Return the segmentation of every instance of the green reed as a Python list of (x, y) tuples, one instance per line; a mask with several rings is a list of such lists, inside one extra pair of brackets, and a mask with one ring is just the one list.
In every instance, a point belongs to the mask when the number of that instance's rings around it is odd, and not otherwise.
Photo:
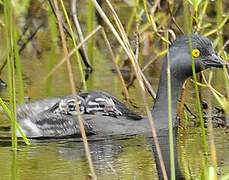
[[(222, 15), (223, 13), (222, 0), (216, 0), (215, 7), (216, 5), (216, 23), (218, 28), (221, 23), (222, 23), (223, 19)], [(217, 44), (217, 50), (221, 50), (219, 49), (223, 46), (223, 42), (222, 29), (218, 29), (217, 32), (218, 43)], [(217, 69), (215, 75), (216, 75), (216, 79), (220, 79), (221, 75), (221, 70), (219, 69)], [(221, 89), (223, 85), (220, 81), (216, 81), (216, 87)]]
[(75, 35), (72, 28), (69, 17), (68, 16), (66, 9), (64, 5), (63, 0), (60, 0), (61, 5), (66, 19), (68, 26), (70, 30), (71, 36), (73, 43), (74, 46), (76, 50), (75, 52), (78, 63), (81, 76), (83, 84), (83, 88), (86, 92), (87, 88), (87, 85), (85, 80), (84, 73), (82, 65), (82, 62), (80, 61), (80, 57), (77, 47), (76, 38), (75, 40)]
[(207, 8), (209, 3), (209, 0), (205, 0), (204, 4), (200, 13), (198, 17), (197, 30), (197, 32), (201, 30), (202, 29), (204, 25), (203, 24), (203, 18), (206, 13)]
[(130, 46), (129, 39), (128, 41), (127, 35), (119, 18), (117, 14), (109, 1), (110, 0), (106, 0), (108, 6), (109, 6), (111, 14), (115, 21), (117, 27), (120, 33), (120, 36), (119, 34), (114, 27), (102, 9), (99, 5), (96, 0), (92, 0), (95, 7), (98, 12), (112, 32), (115, 37), (122, 47), (125, 52), (128, 56), (133, 66), (134, 71), (141, 91), (141, 95), (143, 99), (144, 106), (148, 117), (152, 132), (152, 135), (154, 139), (157, 153), (158, 153), (158, 157), (160, 162), (161, 167), (163, 176), (166, 180), (167, 178), (164, 162), (163, 161), (161, 152), (159, 144), (157, 137), (157, 134), (154, 125), (153, 118), (146, 99), (146, 93), (143, 82), (140, 72), (139, 66), (136, 59), (134, 54)]
[[(4, 1), (4, 18), (5, 22), (6, 42), (7, 59), (8, 77), (8, 86), (10, 101), (10, 107), (12, 111), (13, 116), (16, 117), (16, 101), (15, 82), (14, 62), (14, 50), (13, 45), (14, 39), (13, 30), (13, 20), (12, 7), (10, 2), (8, 1)], [(16, 118), (12, 118), (11, 121), (11, 131), (12, 147), (15, 151), (17, 148), (17, 144), (16, 125)]]
[(229, 18), (229, 13), (227, 13), (226, 17), (223, 19), (221, 23), (219, 23), (219, 25), (215, 28), (211, 30), (210, 31), (205, 33), (204, 35), (207, 36), (209, 36), (216, 33), (223, 28), (226, 23), (228, 22)]
[(15, 23), (15, 18), (13, 8), (11, 1), (4, 1), (4, 20), (5, 24), (6, 42), (7, 61), (8, 77), (8, 87), (10, 102), (10, 111), (8, 108), (2, 100), (0, 97), (0, 103), (9, 116), (11, 120), (11, 132), (12, 146), (13, 150), (17, 150), (17, 137), (16, 130), (18, 129), (21, 133), (23, 137), (26, 144), (30, 144), (29, 143), (16, 121), (16, 92), (15, 71), (15, 63), (13, 62), (16, 62), (16, 72), (18, 80), (19, 88), (19, 92), (20, 102), (24, 102), (24, 91), (23, 84), (20, 61), (20, 57), (18, 52), (17, 41), (17, 35)]
[[(170, 63), (169, 50), (167, 58), (168, 59), (167, 76), (167, 82), (168, 90), (167, 88), (168, 96), (168, 115), (169, 133), (169, 142), (170, 160), (170, 167), (171, 179), (174, 180), (176, 179), (175, 168), (175, 162), (174, 151), (173, 126), (172, 108), (172, 104), (171, 87), (171, 78)], [(167, 37), (166, 38), (162, 36), (157, 32), (158, 30), (158, 28), (154, 20), (154, 14), (149, 14), (148, 12), (148, 8), (146, 2), (146, 0), (143, 1), (144, 7), (144, 9), (146, 13), (146, 16), (154, 31), (154, 33), (163, 40), (163, 43), (166, 43), (167, 47), (167, 50), (169, 47), (167, 46), (171, 43), (168, 40), (168, 34)], [(165, 33), (167, 34), (169, 33)]]
[[(204, 124), (203, 115), (200, 99), (199, 90), (197, 83), (197, 77), (195, 68), (195, 64), (193, 56), (191, 55), (192, 53), (191, 33), (192, 29), (191, 24), (192, 26), (191, 22), (192, 22), (190, 18), (188, 17), (193, 17), (188, 14), (188, 8), (187, 1), (183, 0), (183, 8), (185, 19), (185, 24), (186, 30), (188, 34), (188, 39), (190, 50), (191, 59), (192, 63), (192, 67), (194, 83), (196, 97), (199, 114), (200, 122), (201, 123), (202, 135), (204, 146), (204, 152), (207, 153), (208, 153), (208, 147), (206, 135)], [(198, 10), (198, 7), (197, 8)]]
[(170, 65), (170, 61), (169, 50), (168, 53), (167, 57), (168, 61), (167, 73), (168, 97), (168, 115), (169, 131), (169, 142), (170, 158), (170, 163), (171, 179), (174, 180), (176, 179), (175, 168), (175, 163), (174, 150), (173, 146), (174, 148), (173, 129), (173, 125), (172, 108), (172, 104), (171, 87), (171, 76)]
[[(216, 13), (217, 15), (216, 20), (217, 26), (218, 28), (223, 21), (223, 6), (222, 2), (223, 4), (222, 0), (217, 0), (216, 3)], [(223, 39), (222, 30), (220, 29), (218, 29), (217, 34), (219, 38), (218, 46), (218, 50), (220, 50), (220, 49), (223, 45)]]
[(21, 128), (15, 119), (15, 116), (14, 115), (7, 106), (4, 102), (0, 96), (0, 103), (3, 108), (4, 109), (11, 120), (15, 121), (16, 125), (16, 127), (21, 135), (22, 135), (24, 141), (28, 146), (30, 144), (28, 140), (23, 132)]
[[(64, 56), (67, 57), (67, 62), (66, 60), (69, 79), (71, 87), (72, 94), (74, 95), (75, 101), (75, 102), (78, 102), (77, 97), (77, 92), (76, 92), (74, 79), (71, 65), (69, 57), (66, 56), (68, 56), (68, 52), (66, 39), (64, 33), (61, 16), (60, 17), (60, 12), (57, 0), (54, 0), (54, 5), (57, 12), (58, 27), (60, 32), (61, 40), (62, 43)], [(94, 168), (93, 163), (91, 156), (89, 147), (86, 134), (84, 127), (83, 120), (80, 112), (79, 105), (76, 103), (77, 116), (76, 120), (77, 120), (79, 125), (82, 138), (84, 146), (85, 152), (88, 162), (92, 179), (96, 180), (97, 178)], [(75, 53), (78, 50), (76, 45), (75, 44), (74, 36), (72, 29), (70, 25), (70, 22), (67, 15), (66, 10), (64, 6), (63, 1), (61, 0), (61, 2), (60, 2), (66, 18), (70, 29), (73, 40), (75, 47)]]
[(154, 33), (159, 37), (165, 42), (170, 44), (170, 42), (158, 32), (158, 29), (157, 24), (154, 19), (154, 14), (150, 15), (149, 12), (147, 5), (147, 4), (146, 0), (143, 0), (144, 9), (146, 14), (147, 19), (153, 29), (153, 33)]
[[(92, 2), (92, 1), (89, 0), (88, 3), (88, 11), (87, 16), (88, 14), (87, 19), (87, 35), (91, 33), (94, 29), (94, 17), (95, 11), (94, 6)], [(93, 65), (93, 61), (94, 47), (94, 42), (93, 38), (88, 41), (88, 46), (87, 50), (89, 59)]]
[[(229, 12), (224, 19), (223, 17), (224, 12), (223, 11), (223, 1), (221, 0), (217, 0), (215, 4), (217, 25), (215, 29), (209, 31), (206, 35), (210, 35), (214, 33), (218, 34), (216, 39), (213, 43), (214, 47), (217, 47), (219, 54), (222, 54), (223, 40), (223, 33), (222, 29), (225, 24), (228, 20), (229, 16)], [(212, 124), (210, 121), (207, 125), (212, 128), (208, 128), (209, 130), (209, 137), (211, 149), (211, 165), (208, 169), (208, 174), (209, 178), (213, 179), (217, 179), (217, 164), (216, 151), (214, 141), (214, 137), (213, 133)], [(221, 83), (222, 82), (218, 80), (221, 79), (222, 74), (222, 70), (218, 69), (216, 70), (215, 77), (215, 84), (217, 88), (217, 89), (221, 89), (225, 88), (228, 96), (229, 92), (228, 74), (225, 65), (223, 68), (223, 72), (224, 80), (225, 84)], [(228, 98), (226, 98), (211, 87), (209, 90), (210, 90), (215, 97), (216, 99), (225, 111), (227, 114), (229, 111), (229, 103)], [(212, 77), (212, 73), (209, 73), (208, 87), (211, 82)], [(225, 53), (223, 58), (227, 59), (227, 54)], [(209, 112), (209, 115), (211, 115), (211, 112)]]

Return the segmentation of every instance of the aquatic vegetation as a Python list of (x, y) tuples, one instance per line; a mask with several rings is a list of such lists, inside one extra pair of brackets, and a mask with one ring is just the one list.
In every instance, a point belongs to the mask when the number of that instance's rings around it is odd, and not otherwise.
[[(8, 79), (8, 96), (5, 89), (1, 95), (0, 102), (11, 119), (12, 147), (17, 150), (17, 141), (16, 130), (19, 128), (16, 121), (16, 104), (25, 102), (25, 97), (36, 99), (40, 97), (59, 96), (77, 92), (82, 90), (101, 89), (111, 91), (122, 99), (126, 99), (126, 103), (134, 110), (151, 115), (149, 106), (155, 97), (154, 88), (149, 87), (149, 81), (155, 81), (154, 77), (161, 63), (161, 58), (165, 55), (170, 44), (178, 36), (184, 33), (195, 33), (202, 34), (214, 40), (214, 45), (223, 59), (228, 60), (228, 24), (229, 14), (227, 10), (228, 2), (224, 0), (211, 1), (207, 0), (185, 0), (177, 2), (173, 0), (163, 2), (159, 0), (152, 2), (147, 0), (113, 1), (100, 1), (92, 0), (79, 3), (75, 1), (58, 1), (60, 7), (59, 21), (58, 22), (53, 0), (47, 2), (25, 0), (21, 1), (0, 1), (4, 11), (4, 21), (0, 21), (1, 35), (4, 46), (0, 47), (2, 54), (0, 67), (1, 78)], [(229, 88), (227, 66), (222, 70), (210, 70), (199, 76), (195, 76), (195, 68), (193, 68), (193, 80), (187, 80), (185, 91), (194, 85), (196, 101), (188, 91), (183, 93), (178, 114), (182, 117), (187, 117), (181, 120), (188, 124), (186, 119), (190, 119), (191, 115), (185, 108), (185, 101), (191, 107), (191, 111), (199, 117), (196, 121), (200, 122), (204, 146), (202, 151), (208, 155), (203, 158), (203, 177), (210, 177), (217, 178), (217, 163), (213, 128), (206, 129), (202, 115), (202, 102), (203, 98), (207, 99), (209, 106), (213, 107), (219, 105), (228, 115), (229, 111)], [(59, 22), (63, 26), (62, 32), (66, 39), (65, 51), (61, 42)], [(171, 164), (174, 164), (172, 149), (172, 130), (171, 132)], [(81, 31), (77, 27), (74, 16), (78, 18)], [(170, 112), (168, 120), (171, 125), (171, 116)], [(170, 79), (170, 69), (168, 68), (168, 79)], [(118, 79), (110, 69), (119, 75)], [(206, 94), (208, 90), (214, 98)], [(210, 109), (207, 114), (211, 115), (212, 111)], [(74, 11), (74, 3), (78, 11)], [(168, 81), (169, 88), (172, 82)], [(125, 97), (121, 96), (124, 90)], [(67, 63), (68, 69), (63, 65)], [(171, 103), (167, 106), (171, 109)], [(84, 14), (86, 8), (88, 13)], [(168, 90), (169, 98), (171, 92)], [(222, 179), (229, 177), (225, 175)], [(6, 103), (9, 98), (9, 105)], [(105, 40), (101, 38), (101, 33)], [(176, 168), (172, 167), (172, 172)], [(26, 143), (28, 142), (24, 136)]]

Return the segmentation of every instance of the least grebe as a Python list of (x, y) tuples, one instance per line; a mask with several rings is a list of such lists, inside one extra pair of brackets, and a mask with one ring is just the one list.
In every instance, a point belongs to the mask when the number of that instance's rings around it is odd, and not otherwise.
[[(219, 56), (217, 56), (213, 48), (212, 43), (208, 38), (198, 35), (191, 34), (192, 50), (191, 55), (187, 35), (185, 35), (174, 41), (169, 50), (169, 55), (171, 71), (171, 83), (172, 105), (173, 124), (174, 132), (174, 137), (176, 140), (177, 128), (177, 120), (176, 116), (177, 112), (177, 100), (184, 81), (193, 74), (192, 69), (191, 56), (194, 58), (196, 72), (199, 72), (204, 69), (211, 67), (222, 67), (223, 61)], [(27, 112), (33, 111), (33, 105), (35, 107), (45, 100), (36, 102), (29, 104), (19, 106), (18, 117), (18, 121), (25, 133), (27, 137), (60, 137), (75, 134), (79, 134), (79, 128), (76, 120), (76, 116), (66, 113), (55, 113), (49, 109), (52, 108), (59, 108), (58, 104), (62, 100), (58, 99), (51, 99), (49, 108), (46, 103), (45, 105), (46, 109), (36, 114), (32, 113), (33, 116), (26, 117), (26, 111), (23, 116), (19, 116), (25, 108)], [(136, 121), (127, 120), (126, 115), (109, 116), (109, 112), (106, 116), (99, 114), (94, 114), (84, 113), (82, 114), (86, 127), (86, 131), (88, 134), (92, 134), (103, 137), (118, 135), (133, 135), (138, 134), (147, 136), (151, 136), (151, 129), (147, 117), (140, 118)], [(155, 126), (158, 136), (159, 142), (164, 160), (167, 174), (169, 178), (170, 176), (169, 147), (168, 128), (167, 82), (167, 76), (166, 72), (168, 63), (168, 56), (166, 56), (162, 69), (160, 79), (157, 95), (154, 106), (152, 110), (152, 115), (154, 119)], [(176, 143), (174, 143), (176, 175), (176, 179), (182, 179), (183, 177), (181, 173), (177, 162)], [(160, 180), (162, 177), (161, 168), (159, 164), (159, 160), (154, 147), (155, 158)], [(117, 109), (122, 113), (122, 107), (127, 108), (121, 104), (121, 108), (114, 101), (116, 111)], [(114, 96), (107, 95), (107, 97), (112, 97)], [(96, 98), (98, 98), (98, 93)]]

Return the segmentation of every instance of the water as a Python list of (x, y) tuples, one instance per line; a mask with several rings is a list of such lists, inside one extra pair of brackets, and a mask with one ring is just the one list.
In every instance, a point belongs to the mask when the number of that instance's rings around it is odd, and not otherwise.
[[(1, 179), (11, 179), (14, 174), (12, 171), (15, 171), (15, 179), (88, 179), (89, 175), (89, 169), (85, 155), (83, 144), (80, 139), (57, 139), (35, 140), (31, 140), (32, 146), (26, 146), (19, 140), (19, 149), (15, 155), (11, 149), (11, 144), (9, 135), (7, 139), (7, 132), (1, 129), (0, 148), (0, 169)], [(135, 136), (133, 137), (119, 137), (100, 140), (89, 140), (89, 144), (94, 165), (99, 179), (157, 179), (157, 173), (152, 150), (152, 138), (148, 138), (140, 136)], [(200, 133), (200, 129), (193, 128), (179, 136), (178, 154), (182, 169), (189, 177), (198, 178), (203, 168), (204, 156), (202, 139)], [(223, 174), (229, 171), (229, 139), (222, 129), (217, 129), (215, 133), (215, 142), (219, 169), (219, 173)], [(6, 134), (3, 136), (3, 131)]]
[[(27, 147), (20, 144), (15, 160), (13, 158), (13, 153), (10, 149), (10, 142), (6, 143), (0, 143), (0, 158), (1, 162), (5, 162), (0, 164), (1, 178), (4, 179), (9, 179), (11, 175), (10, 172), (14, 160), (17, 168), (16, 179), (87, 179), (89, 172), (87, 161), (84, 152), (84, 148), (82, 142), (77, 142), (73, 139), (67, 140), (49, 140), (49, 142), (45, 141), (33, 141), (31, 146)], [(131, 179), (135, 177), (137, 178), (150, 179), (154, 176), (156, 177), (156, 172), (150, 145), (145, 137), (134, 137), (134, 138), (122, 140), (116, 139), (118, 140), (111, 139), (99, 141), (90, 141), (89, 143), (94, 164), (99, 179)]]

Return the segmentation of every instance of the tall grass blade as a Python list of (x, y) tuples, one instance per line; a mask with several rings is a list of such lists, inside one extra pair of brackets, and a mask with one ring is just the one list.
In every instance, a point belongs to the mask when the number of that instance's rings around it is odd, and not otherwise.
[[(77, 46), (75, 36), (72, 28), (71, 25), (66, 9), (64, 5), (63, 0), (60, 0), (61, 5), (66, 19), (68, 25), (70, 30), (72, 40), (75, 48), (77, 49)], [(78, 50), (76, 50), (76, 56), (78, 63), (81, 76), (83, 84), (83, 88), (86, 92), (87, 88), (87, 85), (85, 80), (84, 73), (81, 61), (80, 62), (80, 58)]]
[[(221, 26), (220, 25), (223, 21), (223, 4), (222, 0), (216, 0), (216, 4), (215, 2), (216, 8), (216, 17), (217, 27)], [(217, 50), (219, 51), (223, 45), (223, 40), (222, 29), (217, 29), (217, 37), (219, 40), (217, 44)], [(216, 83), (215, 85), (219, 90), (219, 88), (222, 89), (223, 85), (220, 81), (217, 81), (219, 79), (220, 79), (222, 74), (220, 69), (217, 69), (216, 72), (215, 77), (216, 75)]]
[(168, 61), (167, 74), (168, 92), (168, 116), (169, 132), (169, 138), (170, 160), (170, 165), (171, 179), (174, 180), (176, 179), (175, 169), (175, 165), (174, 148), (173, 150), (174, 146), (173, 131), (173, 125), (172, 108), (172, 104), (171, 87), (171, 78), (170, 65), (170, 61), (169, 50), (168, 53), (167, 57)]
[[(11, 111), (9, 109), (4, 102), (0, 96), (0, 103), (3, 108), (6, 112), (8, 116), (9, 116), (11, 120), (15, 121), (15, 118)], [(22, 130), (18, 123), (16, 121), (16, 126), (19, 132), (22, 136), (24, 141), (27, 145), (31, 145), (30, 144), (28, 140)]]
[(102, 30), (102, 34), (104, 38), (105, 42), (106, 45), (111, 56), (111, 58), (115, 66), (115, 68), (117, 73), (122, 86), (124, 93), (126, 99), (129, 99), (129, 94), (127, 88), (125, 84), (125, 82), (122, 75), (118, 65), (116, 61), (115, 62), (115, 57), (110, 44), (107, 37), (105, 32), (103, 28)]
[[(88, 3), (88, 11), (87, 16), (88, 14), (87, 21), (87, 34), (89, 34), (93, 31), (94, 27), (94, 14), (95, 12), (93, 4), (91, 0), (89, 0)], [(94, 45), (94, 41), (92, 38), (90, 41), (89, 39), (88, 46), (88, 51), (87, 49), (89, 60), (90, 58), (92, 65), (93, 63)]]
[[(185, 19), (185, 23), (186, 29), (188, 36), (188, 41), (190, 50), (190, 54), (192, 63), (192, 69), (194, 82), (195, 90), (196, 97), (197, 103), (199, 114), (201, 126), (203, 142), (204, 144), (204, 152), (207, 153), (208, 153), (208, 147), (206, 135), (204, 124), (202, 109), (200, 99), (199, 93), (199, 89), (197, 83), (197, 77), (195, 67), (195, 63), (192, 55), (192, 50), (191, 33), (191, 22), (189, 18), (187, 17), (191, 17), (188, 13), (188, 8), (187, 1), (183, 0), (183, 7)], [(207, 163), (207, 159), (205, 157), (205, 164)]]
[[(11, 1), (4, 1), (4, 15), (6, 35), (6, 40), (7, 54), (7, 58), (8, 78), (8, 84), (10, 100), (10, 108), (12, 109), (12, 113), (14, 117), (16, 117), (16, 108), (15, 85), (14, 58), (14, 50), (13, 41), (14, 43), (13, 35), (14, 31), (13, 26), (13, 21), (12, 8)], [(14, 119), (11, 119), (11, 134), (12, 146), (13, 150), (16, 150), (17, 148), (17, 142), (16, 127), (16, 123), (15, 119), (17, 118), (12, 118)]]
[(19, 83), (19, 88), (20, 102), (24, 102), (24, 92), (22, 76), (21, 71), (20, 57), (18, 52), (17, 41), (17, 34), (14, 21), (13, 7), (12, 6), (11, 1), (4, 1), (4, 18), (5, 22), (6, 40), (7, 61), (8, 73), (8, 85), (10, 100), (10, 111), (8, 108), (2, 100), (0, 97), (0, 103), (9, 116), (11, 120), (11, 132), (12, 146), (13, 150), (17, 150), (17, 137), (16, 130), (18, 129), (22, 136), (26, 144), (29, 144), (29, 142), (27, 138), (26, 138), (16, 120), (16, 94), (15, 75), (15, 71), (14, 66), (15, 68), (14, 59), (16, 62), (16, 67), (17, 67), (16, 71)]
[(140, 75), (139, 70), (140, 67), (136, 65), (136, 61), (135, 56), (129, 44), (129, 42), (123, 27), (122, 26), (119, 19), (116, 19), (117, 18), (118, 18), (113, 8), (110, 4), (108, 0), (106, 0), (107, 3), (112, 11), (113, 15), (113, 17), (115, 17), (116, 25), (118, 26), (119, 30), (121, 33), (123, 40), (121, 38), (116, 30), (104, 12), (97, 2), (96, 0), (92, 0), (93, 3), (95, 7), (112, 32), (115, 36), (122, 47), (129, 57), (132, 64), (141, 90), (141, 94), (143, 98), (143, 100), (147, 114), (150, 124), (156, 148), (162, 171), (162, 172), (164, 179), (167, 179), (167, 176), (163, 160), (162, 155), (159, 144), (156, 131), (155, 129), (153, 120), (152, 115), (147, 103), (146, 98), (144, 86), (142, 79)]
[(205, 33), (204, 36), (209, 36), (213, 34), (222, 29), (227, 22), (228, 22), (229, 18), (229, 13), (227, 13), (226, 17), (225, 17), (220, 24), (219, 22), (219, 26), (218, 24), (217, 28), (214, 29), (209, 31), (210, 32)]
[[(76, 103), (77, 117), (78, 122), (80, 127), (81, 135), (82, 137), (85, 150), (85, 152), (88, 162), (92, 178), (95, 180), (97, 179), (94, 168), (92, 160), (88, 143), (87, 138), (85, 131), (82, 117), (80, 112), (78, 103)], [(54, 0), (54, 2), (55, 8), (57, 12), (57, 16), (61, 40), (63, 47), (63, 51), (65, 56), (68, 56), (68, 52), (67, 45), (64, 33), (60, 15), (60, 11), (59, 9), (57, 0)], [(77, 97), (74, 80), (70, 62), (68, 57), (67, 59), (67, 64), (69, 79), (71, 87), (71, 89), (75, 99), (75, 102), (78, 102)], [(64, 9), (62, 0), (61, 1), (62, 7), (65, 11), (65, 7)]]
[[(84, 37), (80, 23), (78, 19), (77, 4), (77, 0), (72, 0), (71, 6), (71, 10), (74, 23), (79, 37), (80, 42), (82, 42), (84, 39)], [(89, 72), (93, 69), (92, 68), (90, 64), (90, 62), (86, 49), (85, 44), (83, 44), (81, 49), (80, 49), (82, 53), (82, 58), (87, 69), (87, 72)], [(90, 40), (93, 41), (93, 40), (94, 39)], [(93, 30), (92, 28), (92, 30), (91, 33)]]

